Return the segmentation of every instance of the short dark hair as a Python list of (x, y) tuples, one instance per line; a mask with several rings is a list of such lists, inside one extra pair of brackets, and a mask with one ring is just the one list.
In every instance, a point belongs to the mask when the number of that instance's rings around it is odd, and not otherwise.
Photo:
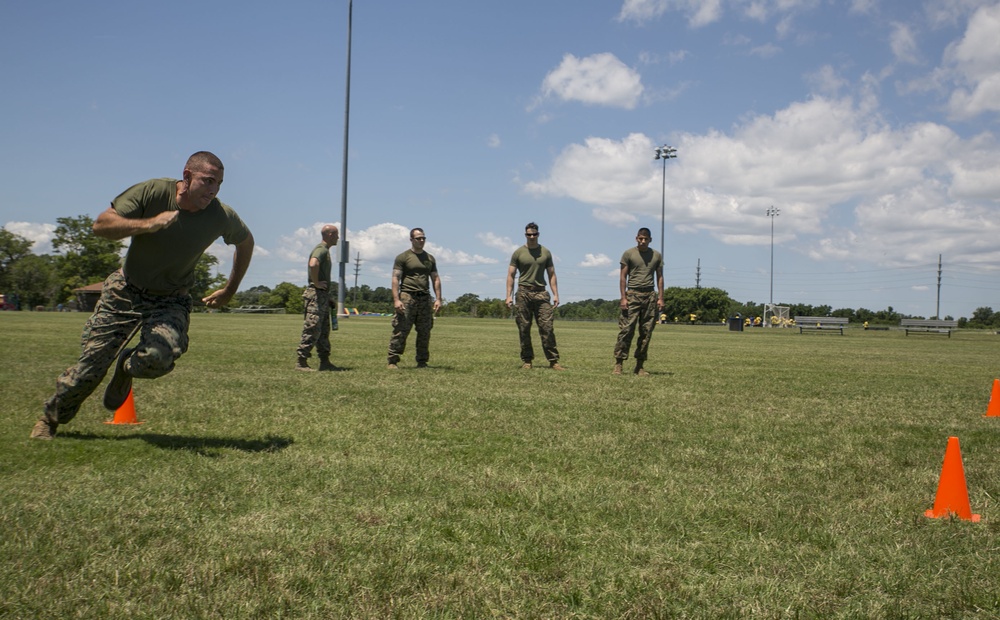
[(650, 229), (646, 228), (647, 227), (643, 227), (638, 230), (637, 235), (638, 236), (645, 236), (650, 238), (651, 239), (652, 237)]
[(537, 224), (533, 222), (529, 222), (525, 227), (525, 231), (533, 229), (537, 231), (538, 231), (538, 226)]
[(414, 233), (417, 231), (424, 233), (424, 230), (421, 228), (415, 228), (411, 229), (409, 234), (411, 239), (414, 237)]
[(222, 162), (217, 156), (210, 152), (206, 151), (200, 151), (191, 155), (188, 159), (185, 165), (185, 169), (189, 169), (200, 168), (204, 166), (209, 166), (219, 168), (220, 170), (224, 170), (224, 166)]

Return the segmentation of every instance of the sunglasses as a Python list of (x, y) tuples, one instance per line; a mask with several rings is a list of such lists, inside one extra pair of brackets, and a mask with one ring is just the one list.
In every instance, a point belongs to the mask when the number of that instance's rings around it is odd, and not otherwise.
[(525, 236), (528, 237), (537, 237), (540, 235), (537, 233), (526, 233)]
[(412, 240), (419, 241), (425, 241), (427, 237), (423, 236), (419, 236), (421, 237), (411, 237)]

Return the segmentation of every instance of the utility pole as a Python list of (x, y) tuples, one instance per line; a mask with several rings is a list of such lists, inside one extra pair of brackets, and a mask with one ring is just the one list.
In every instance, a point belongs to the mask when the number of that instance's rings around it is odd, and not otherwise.
[(360, 253), (357, 253), (355, 265), (354, 292), (354, 300), (353, 302), (354, 306), (357, 306), (358, 282), (358, 278), (360, 271), (361, 260), (360, 257)]
[(696, 289), (700, 289), (700, 257), (697, 261), (696, 276)]

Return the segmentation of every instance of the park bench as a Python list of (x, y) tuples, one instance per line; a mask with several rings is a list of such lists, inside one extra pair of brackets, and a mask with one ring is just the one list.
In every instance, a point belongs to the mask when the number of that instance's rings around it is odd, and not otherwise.
[(901, 319), (900, 323), (900, 327), (905, 330), (907, 337), (910, 333), (945, 334), (950, 338), (951, 330), (956, 328), (958, 324), (958, 320), (920, 319)]
[(803, 316), (794, 316), (796, 326), (800, 328), (800, 333), (807, 331), (823, 332), (828, 331), (837, 331), (843, 336), (843, 329), (848, 326), (849, 319), (842, 317), (825, 317)]

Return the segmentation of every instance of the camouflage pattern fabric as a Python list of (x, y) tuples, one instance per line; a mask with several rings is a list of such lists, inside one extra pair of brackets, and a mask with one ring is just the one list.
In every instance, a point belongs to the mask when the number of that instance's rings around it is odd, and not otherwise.
[(531, 338), (531, 329), (532, 319), (536, 323), (545, 359), (550, 363), (556, 363), (559, 358), (553, 326), (554, 319), (550, 296), (547, 291), (532, 291), (519, 287), (515, 296), (513, 310), (515, 321), (518, 327), (521, 350), (520, 354), (522, 362), (529, 363), (533, 361), (534, 353)]
[(107, 278), (103, 285), (101, 297), (93, 313), (86, 323), (82, 335), (82, 353), (77, 363), (65, 371), (56, 381), (56, 392), (45, 402), (45, 417), (48, 421), (64, 424), (72, 420), (85, 400), (98, 386), (116, 360), (119, 351), (137, 329), (141, 329), (139, 344), (124, 365), (126, 372), (136, 378), (156, 378), (173, 371), (175, 361), (188, 349), (188, 331), (192, 301), (186, 291), (178, 291), (172, 296), (151, 295), (127, 283), (121, 271), (116, 271)]
[(308, 359), (314, 346), (321, 359), (328, 358), (331, 352), (331, 347), (329, 338), (331, 326), (330, 316), (331, 312), (329, 294), (328, 290), (322, 290), (309, 286), (303, 291), (303, 299), (305, 303), (304, 316), (304, 322), (301, 340), (297, 352), (299, 359)]
[(433, 326), (433, 307), (432, 296), (428, 294), (416, 295), (400, 291), (399, 297), (404, 307), (404, 312), (396, 311), (392, 322), (393, 331), (388, 348), (388, 363), (396, 364), (405, 350), (407, 338), (412, 328), (416, 327), (416, 354), (415, 358), (417, 363), (427, 363), (429, 359), (429, 347), (430, 333)]
[(647, 353), (653, 330), (656, 324), (658, 313), (657, 305), (658, 295), (656, 291), (644, 292), (629, 290), (626, 295), (627, 305), (627, 311), (619, 313), (619, 333), (614, 351), (615, 360), (627, 360), (635, 331), (638, 326), (638, 339), (634, 354), (635, 361), (643, 361), (647, 359)]

